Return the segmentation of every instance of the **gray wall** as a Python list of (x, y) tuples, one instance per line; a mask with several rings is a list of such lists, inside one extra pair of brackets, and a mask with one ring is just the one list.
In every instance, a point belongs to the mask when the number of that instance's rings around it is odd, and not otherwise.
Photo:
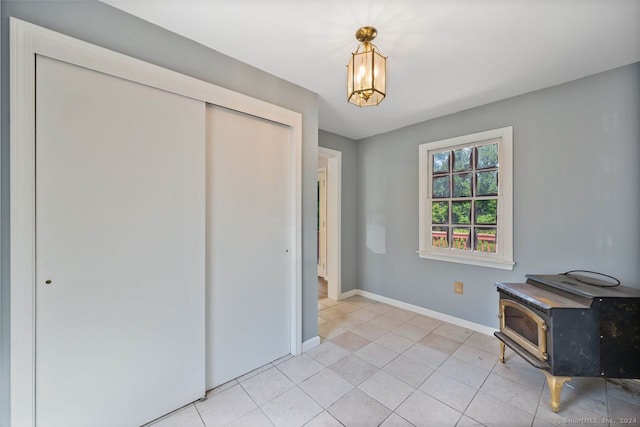
[(8, 256), (9, 172), (9, 17), (13, 16), (33, 23), (215, 84), (302, 113), (303, 117), (303, 199), (302, 204), (303, 226), (303, 284), (303, 341), (317, 336), (317, 302), (315, 213), (316, 209), (316, 177), (318, 126), (318, 102), (316, 94), (247, 65), (105, 4), (95, 1), (1, 1), (1, 119), (2, 261), (0, 299), (1, 303), (0, 354), (0, 425), (6, 425), (8, 418), (8, 380), (9, 260)]
[(341, 250), (341, 291), (346, 292), (357, 288), (357, 231), (358, 227), (357, 218), (357, 195), (358, 187), (357, 164), (357, 146), (354, 140), (326, 131), (320, 130), (318, 137), (318, 146), (342, 152), (341, 221), (341, 237), (342, 241)]
[[(615, 276), (630, 286), (640, 287), (640, 226), (638, 220), (640, 169), (640, 64), (637, 63), (582, 79), (414, 125), (358, 141), (358, 288), (492, 327), (497, 327), (497, 294), (494, 281), (522, 281), (527, 273), (557, 273), (579, 268), (604, 272)], [(517, 263), (513, 272), (418, 258), (418, 144), (505, 126), (514, 126), (514, 256)], [(464, 281), (464, 295), (454, 295), (453, 280)]]

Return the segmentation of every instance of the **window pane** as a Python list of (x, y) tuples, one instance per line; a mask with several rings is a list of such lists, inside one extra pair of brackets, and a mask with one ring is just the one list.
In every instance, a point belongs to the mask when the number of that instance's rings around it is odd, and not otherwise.
[(470, 250), (471, 248), (471, 228), (454, 228), (453, 230), (452, 247), (457, 249)]
[(477, 156), (476, 154), (477, 161), (476, 168), (479, 169), (491, 168), (498, 167), (498, 144), (492, 144), (488, 145), (477, 147)]
[(440, 198), (449, 197), (450, 193), (450, 176), (442, 176), (440, 177), (433, 177), (432, 184), (433, 182), (432, 194), (433, 192), (432, 198)]
[(449, 150), (444, 152), (436, 153), (433, 154), (433, 174), (444, 173), (449, 173), (449, 160), (450, 154)]
[(467, 173), (465, 174), (460, 174), (454, 175), (454, 184), (453, 197), (472, 197), (472, 173)]
[(471, 201), (460, 202), (462, 201), (453, 201), (452, 204), (452, 223), (457, 224), (471, 224), (470, 217), (471, 219)]
[(448, 237), (449, 227), (435, 226), (432, 229), (432, 246), (437, 247), (445, 247), (445, 248), (449, 247), (449, 239)]
[(466, 171), (471, 170), (471, 159), (473, 148), (469, 147), (469, 148), (460, 149), (454, 151), (454, 166), (453, 168), (454, 172)]
[(497, 199), (492, 199), (488, 200), (475, 200), (475, 224), (497, 224)]
[(432, 223), (439, 224), (447, 224), (449, 221), (449, 202), (432, 202)]
[(498, 195), (498, 171), (493, 171), (479, 172), (475, 175), (477, 175), (477, 196)]
[(475, 228), (475, 250), (481, 252), (485, 252), (496, 253), (496, 244), (497, 230), (494, 228)]

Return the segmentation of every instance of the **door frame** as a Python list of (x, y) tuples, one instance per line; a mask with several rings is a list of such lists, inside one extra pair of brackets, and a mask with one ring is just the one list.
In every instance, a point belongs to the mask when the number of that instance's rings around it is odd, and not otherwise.
[(35, 426), (35, 179), (35, 55), (41, 55), (149, 86), (280, 123), (290, 128), (291, 170), (291, 305), (291, 354), (296, 355), (302, 352), (301, 296), (302, 262), (302, 156), (302, 115), (296, 112), (118, 53), (53, 31), (12, 17), (10, 21), (10, 270), (10, 393), (11, 425)]
[(327, 159), (328, 163), (326, 177), (327, 181), (326, 192), (327, 244), (326, 258), (327, 268), (325, 272), (328, 283), (328, 298), (339, 301), (342, 297), (341, 284), (341, 220), (342, 152), (322, 147), (318, 147), (318, 156)]
[(327, 273), (326, 269), (327, 261), (327, 213), (327, 208), (326, 204), (327, 196), (327, 168), (323, 167), (318, 169), (317, 173), (318, 191), (318, 209), (319, 213), (318, 218), (318, 226), (319, 230), (318, 237), (318, 249), (319, 253), (317, 258), (319, 262), (318, 267), (318, 276), (326, 279)]

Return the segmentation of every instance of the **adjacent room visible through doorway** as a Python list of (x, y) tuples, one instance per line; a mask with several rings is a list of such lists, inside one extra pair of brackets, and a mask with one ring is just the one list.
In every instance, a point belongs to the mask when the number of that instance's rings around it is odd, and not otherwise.
[(341, 297), (341, 206), (341, 173), (342, 153), (334, 150), (318, 147), (318, 209), (317, 213), (318, 251), (318, 291), (319, 299), (326, 298), (338, 301)]

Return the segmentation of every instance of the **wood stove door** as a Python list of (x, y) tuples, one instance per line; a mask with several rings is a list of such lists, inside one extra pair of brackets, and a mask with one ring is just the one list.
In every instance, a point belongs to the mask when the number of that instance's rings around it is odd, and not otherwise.
[(547, 324), (543, 318), (532, 310), (517, 302), (508, 299), (500, 298), (500, 329), (503, 333), (537, 358), (542, 361), (548, 361), (546, 334)]

